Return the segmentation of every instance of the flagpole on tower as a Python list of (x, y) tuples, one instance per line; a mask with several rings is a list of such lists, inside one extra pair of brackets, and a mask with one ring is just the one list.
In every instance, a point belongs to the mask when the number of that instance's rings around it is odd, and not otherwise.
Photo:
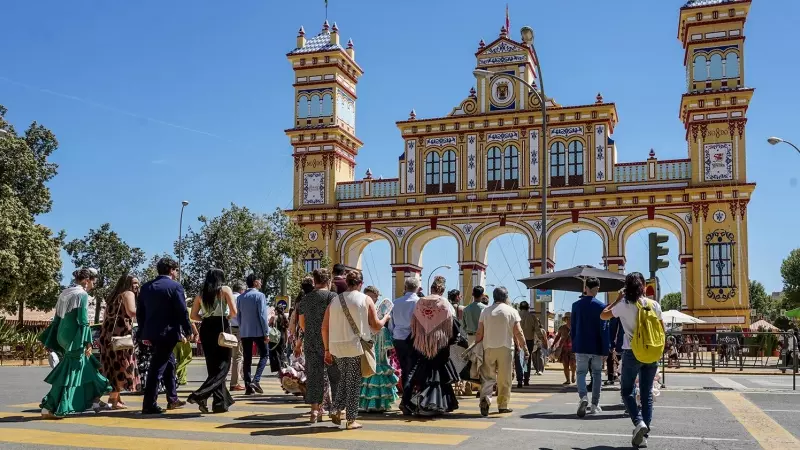
[(325, 0), (324, 5), (325, 3), (325, 19), (327, 22), (328, 18), (328, 0)]
[[(506, 10), (505, 25), (508, 35), (511, 35), (510, 24), (509, 7), (507, 2), (506, 6)], [(326, 4), (327, 4), (327, 0), (326, 0)]]

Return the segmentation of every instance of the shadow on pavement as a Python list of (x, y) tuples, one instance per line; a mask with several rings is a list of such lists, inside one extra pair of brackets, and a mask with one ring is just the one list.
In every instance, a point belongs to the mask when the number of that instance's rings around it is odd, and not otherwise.
[(519, 417), (522, 419), (551, 419), (560, 420), (564, 419), (587, 420), (606, 420), (623, 418), (628, 417), (624, 414), (607, 414), (603, 413), (598, 415), (588, 415), (581, 419), (577, 417), (576, 413), (560, 414), (545, 412), (541, 413), (534, 413), (522, 415)]
[[(23, 423), (45, 421), (47, 420), (40, 417), (15, 416), (14, 416), (8, 417), (0, 418), (0, 423)], [(34, 411), (39, 412), (40, 410)]]

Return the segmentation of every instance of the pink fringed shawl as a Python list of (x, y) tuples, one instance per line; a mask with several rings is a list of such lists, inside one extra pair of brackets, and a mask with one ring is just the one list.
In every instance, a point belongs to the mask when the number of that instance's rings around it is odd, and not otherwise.
[(433, 295), (422, 298), (417, 302), (411, 322), (411, 331), (414, 338), (414, 348), (430, 359), (434, 358), (443, 347), (447, 346), (452, 336), (453, 318), (450, 308), (445, 299), (437, 295)]

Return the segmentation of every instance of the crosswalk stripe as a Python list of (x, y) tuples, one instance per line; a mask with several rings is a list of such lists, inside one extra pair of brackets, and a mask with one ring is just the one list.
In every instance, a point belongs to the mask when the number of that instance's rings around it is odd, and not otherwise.
[(715, 392), (714, 394), (717, 398), (758, 442), (764, 450), (780, 450), (790, 448), (800, 448), (800, 441), (756, 405), (739, 393), (735, 392)]
[(6, 428), (0, 437), (0, 442), (20, 444), (48, 445), (62, 447), (73, 447), (130, 450), (139, 450), (143, 448), (156, 448), (164, 450), (182, 450), (188, 448), (195, 450), (217, 450), (223, 447), (230, 450), (310, 450), (316, 447), (304, 447), (281, 445), (263, 445), (248, 443), (212, 442), (206, 441), (126, 436), (117, 436), (111, 437), (107, 435), (70, 433), (20, 428)]
[(747, 387), (735, 381), (730, 378), (724, 377), (711, 377), (712, 381), (716, 382), (716, 383), (725, 388), (732, 389), (738, 391), (743, 391), (748, 389)]
[[(133, 419), (101, 415), (84, 417), (67, 417), (58, 423), (81, 423), (98, 427), (134, 429), (144, 429), (177, 432), (231, 434), (248, 435), (285, 430), (285, 427), (265, 424), (261, 428), (257, 422), (232, 423), (228, 422), (198, 421), (193, 420)], [(314, 427), (310, 426), (305, 428), (293, 428), (292, 438), (325, 439), (355, 441), (377, 441), (391, 443), (398, 443), (444, 445), (457, 445), (468, 439), (469, 435), (403, 432), (365, 429), (357, 430), (342, 430), (334, 433), (330, 432), (330, 427)], [(21, 417), (25, 418), (37, 415), (29, 413), (0, 412), (0, 418)]]

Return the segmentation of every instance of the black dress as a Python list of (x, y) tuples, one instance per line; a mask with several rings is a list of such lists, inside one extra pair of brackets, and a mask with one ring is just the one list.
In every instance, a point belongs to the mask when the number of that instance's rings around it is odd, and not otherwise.
[[(432, 360), (414, 348), (412, 356), (414, 364), (403, 392), (403, 404), (408, 405), (412, 413), (421, 416), (436, 416), (458, 409), (459, 404), (452, 385), (461, 380), (455, 366), (450, 359), (450, 345), (458, 345), (466, 349), (468, 343), (461, 333), (458, 321), (453, 319), (453, 333), (449, 343), (441, 349)], [(408, 338), (409, 346), (413, 349), (413, 335)]]

